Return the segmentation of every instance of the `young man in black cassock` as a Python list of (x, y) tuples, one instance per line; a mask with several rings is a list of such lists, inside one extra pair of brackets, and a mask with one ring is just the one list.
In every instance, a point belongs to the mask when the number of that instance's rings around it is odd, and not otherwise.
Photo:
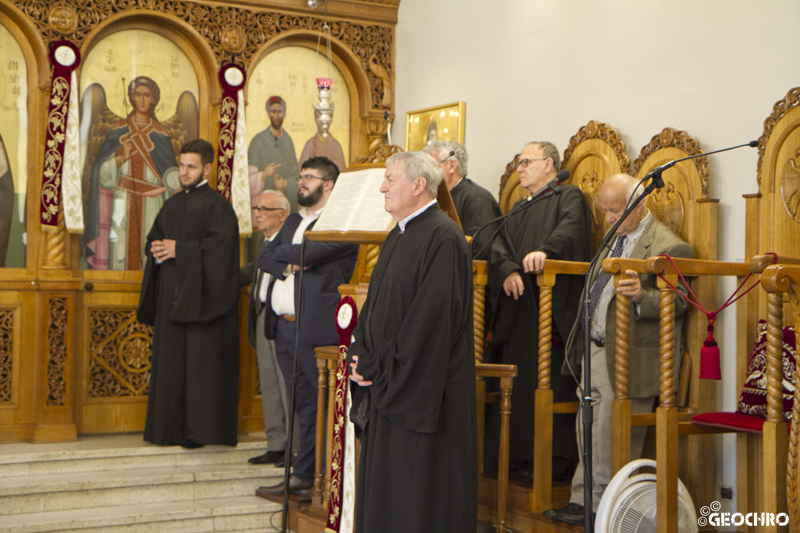
[(196, 139), (183, 146), (180, 157), (180, 177), (182, 190), (166, 201), (156, 218), (146, 242), (147, 257), (138, 310), (138, 321), (154, 327), (151, 373), (144, 440), (158, 444), (195, 448), (207, 444), (237, 445), (238, 369), (238, 300), (239, 242), (238, 223), (233, 207), (207, 183), (214, 156), (214, 148), (207, 141)]
[(403, 152), (388, 158), (382, 190), (386, 209), (398, 223), (387, 238), (370, 279), (369, 289), (349, 351), (353, 400), (351, 414), (361, 446), (358, 475), (356, 533), (413, 533), (474, 532), (477, 528), (477, 440), (471, 254), (461, 229), (439, 208), (435, 196), (443, 175), (435, 160), (420, 152)]
[[(535, 392), (538, 382), (538, 289), (531, 275), (542, 270), (546, 259), (573, 261), (590, 261), (593, 250), (590, 211), (582, 191), (574, 185), (559, 185), (552, 189), (549, 185), (556, 177), (560, 161), (558, 149), (550, 142), (534, 142), (525, 146), (519, 160), (520, 185), (532, 194), (535, 201), (518, 214), (512, 214), (490, 248), (489, 269), (492, 298), (500, 298), (491, 305), (496, 311), (493, 332), (495, 342), (502, 342), (502, 360), (497, 362), (517, 365), (510, 425), (510, 469), (524, 476), (531, 476), (534, 441)], [(553, 292), (553, 324), (552, 369), (560, 369), (564, 359), (564, 343), (576, 318), (583, 284), (583, 276), (557, 276)], [(554, 421), (553, 440), (553, 478), (566, 481), (570, 478), (579, 457), (575, 443), (574, 415), (562, 414)], [(555, 402), (574, 400), (575, 381), (556, 372), (551, 372), (551, 385)], [(499, 441), (499, 408), (493, 407), (489, 424), (491, 438), (487, 438), (486, 469), (496, 468), (496, 451), (488, 448)], [(517, 210), (527, 200), (521, 200), (512, 209)]]

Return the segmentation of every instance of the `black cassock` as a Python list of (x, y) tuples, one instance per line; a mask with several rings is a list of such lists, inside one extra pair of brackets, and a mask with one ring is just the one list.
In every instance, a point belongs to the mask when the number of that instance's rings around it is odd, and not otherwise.
[(369, 289), (349, 353), (360, 356), (357, 371), (375, 384), (367, 388), (351, 384), (353, 403), (351, 414), (361, 441), (357, 496), (356, 533), (460, 533), (477, 531), (477, 442), (471, 257), (461, 229), (435, 204), (409, 222), (403, 235), (396, 226), (388, 235), (370, 280)]
[[(159, 213), (148, 236), (146, 246), (147, 260), (142, 285), (138, 314), (139, 322), (154, 326), (151, 372), (144, 440), (164, 445), (177, 445), (190, 438), (201, 444), (237, 445), (238, 371), (238, 280), (239, 240), (237, 219), (232, 207), (222, 196), (206, 184), (184, 192), (179, 192), (166, 201)], [(176, 240), (176, 257), (157, 266), (150, 251), (151, 242), (163, 239)]]
[[(554, 194), (509, 217), (505, 226), (493, 243), (489, 259), (491, 295), (500, 301), (493, 302), (492, 308), (497, 310), (494, 325), (495, 340), (503, 343), (501, 363), (518, 365), (518, 375), (515, 379), (510, 422), (510, 467), (528, 467), (533, 455), (535, 392), (538, 381), (538, 290), (530, 275), (523, 272), (522, 261), (527, 254), (534, 251), (544, 251), (549, 259), (572, 261), (587, 261), (591, 259), (593, 246), (589, 208), (581, 189), (571, 185), (563, 185), (560, 194)], [(576, 318), (583, 284), (583, 276), (557, 276), (553, 292), (553, 333), (551, 383), (555, 401), (575, 401), (576, 382), (570, 378), (559, 373), (564, 359), (564, 343)], [(571, 469), (577, 461), (577, 453), (573, 415), (557, 415), (554, 421), (553, 472), (556, 477), (572, 477)], [(499, 409), (493, 405), (489, 425), (491, 438), (486, 443), (486, 467), (488, 471), (496, 470), (496, 445), (499, 439)], [(502, 282), (514, 271), (520, 271), (524, 284), (524, 294), (517, 300), (505, 295)], [(573, 369), (579, 378), (580, 369)], [(518, 208), (524, 199), (513, 207)]]
[[(467, 178), (463, 178), (450, 192), (465, 235), (473, 236), (485, 224), (496, 218), (501, 217), (502, 213), (497, 202), (488, 190), (484, 189)], [(474, 254), (473, 259), (485, 260), (488, 258), (490, 247), (488, 243), (492, 233), (496, 229), (497, 223), (482, 231), (471, 245)]]

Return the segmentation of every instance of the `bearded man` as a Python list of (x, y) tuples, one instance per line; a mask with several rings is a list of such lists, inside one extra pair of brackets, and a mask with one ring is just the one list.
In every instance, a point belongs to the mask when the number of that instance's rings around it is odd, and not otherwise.
[[(312, 488), (315, 469), (317, 386), (316, 347), (337, 344), (338, 340), (335, 324), (335, 313), (340, 297), (337, 287), (349, 282), (353, 273), (358, 253), (358, 245), (306, 242), (303, 281), (305, 286), (301, 303), (299, 274), (301, 249), (304, 232), (312, 228), (329, 199), (340, 170), (329, 158), (315, 157), (304, 162), (298, 181), (297, 201), (302, 208), (299, 212), (290, 215), (274, 239), (267, 244), (258, 261), (258, 267), (273, 277), (270, 300), (272, 313), (276, 316), (275, 341), (277, 359), (288, 389), (291, 385), (297, 328), (297, 313), (301, 315), (298, 354), (299, 370), (295, 403), (295, 412), (299, 418), (300, 434), (300, 447), (289, 484), (290, 493), (305, 495)], [(275, 486), (261, 488), (268, 494), (282, 494), (285, 486), (282, 482)]]

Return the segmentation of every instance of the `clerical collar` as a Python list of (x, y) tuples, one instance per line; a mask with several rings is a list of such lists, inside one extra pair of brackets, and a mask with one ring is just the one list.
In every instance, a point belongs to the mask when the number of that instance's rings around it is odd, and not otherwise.
[(427, 204), (418, 210), (413, 213), (403, 220), (398, 223), (400, 230), (400, 234), (404, 233), (407, 224), (411, 220), (421, 214), (430, 207), (438, 201), (434, 199)]
[(183, 191), (188, 194), (189, 192), (198, 188), (204, 185), (208, 184), (208, 179), (204, 180), (191, 189), (187, 189)]

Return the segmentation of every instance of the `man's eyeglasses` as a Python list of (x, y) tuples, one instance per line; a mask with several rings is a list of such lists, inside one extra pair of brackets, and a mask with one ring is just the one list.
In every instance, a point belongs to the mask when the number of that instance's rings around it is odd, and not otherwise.
[(323, 181), (329, 181), (325, 178), (308, 174), (304, 174), (306, 175), (300, 175), (297, 179), (298, 183), (308, 182), (309, 181), (313, 179), (319, 179)]
[(526, 168), (531, 162), (536, 161), (543, 161), (551, 158), (527, 158), (525, 159), (521, 159), (517, 162), (519, 167)]
[(257, 207), (252, 207), (251, 209), (254, 214), (256, 214), (260, 212), (261, 214), (265, 215), (270, 211), (282, 211), (285, 209), (281, 208)]
[(455, 151), (450, 151), (448, 155), (440, 161), (439, 160), (439, 164), (441, 164), (447, 161), (451, 158), (455, 156)]

